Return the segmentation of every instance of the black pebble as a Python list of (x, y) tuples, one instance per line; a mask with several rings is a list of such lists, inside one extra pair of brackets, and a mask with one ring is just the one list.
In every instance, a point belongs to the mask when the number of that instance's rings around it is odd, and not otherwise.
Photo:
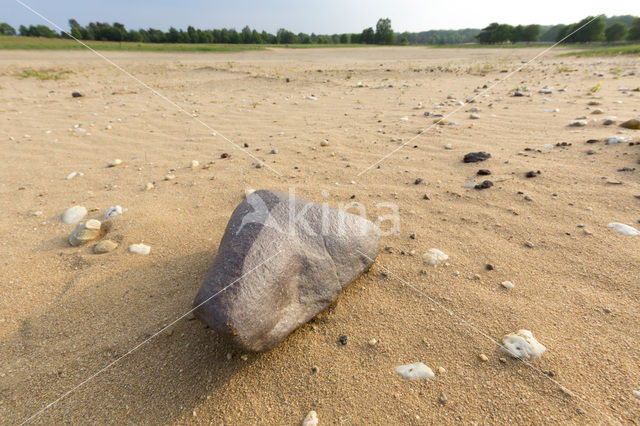
[(428, 194), (424, 194), (423, 197), (424, 200), (430, 200), (430, 198)]
[(417, 178), (414, 182), (415, 185), (417, 185), (421, 183), (422, 183), (423, 179), (421, 178)]
[(487, 169), (480, 169), (479, 171), (478, 169), (477, 175), (483, 176), (487, 175), (491, 175), (491, 171)]
[(528, 178), (533, 178), (542, 173), (539, 171), (536, 172), (532, 171), (528, 171), (525, 176)]
[(414, 239), (416, 238), (416, 234), (414, 233), (410, 234), (410, 239)]
[(227, 153), (222, 153), (220, 157), (220, 158), (225, 159), (225, 158), (229, 158), (231, 156)]
[(285, 80), (287, 84), (288, 83), (291, 81), (289, 77), (288, 76)]
[(341, 335), (339, 338), (339, 340), (340, 344), (345, 345), (347, 344), (347, 336), (345, 335)]
[(635, 171), (635, 168), (623, 167), (625, 168), (618, 169), (618, 172), (631, 172)]
[(247, 148), (249, 147), (249, 144), (248, 143), (244, 143), (244, 147)]
[(493, 186), (494, 185), (493, 182), (489, 181), (490, 180), (486, 180), (481, 183), (482, 184), (477, 184), (474, 188), (478, 190), (487, 189)]
[(599, 142), (599, 140), (595, 139), (590, 139), (586, 141), (587, 144), (591, 144)]
[(491, 264), (486, 264), (485, 268), (487, 269), (485, 270), (490, 270), (488, 271), (494, 270), (494, 266)]
[(82, 97), (83, 95), (82, 93), (75, 91), (73, 92), (72, 93), (72, 97), (75, 98)]
[(463, 161), (465, 163), (470, 163), (483, 161), (491, 157), (491, 154), (484, 152), (473, 152), (465, 155)]

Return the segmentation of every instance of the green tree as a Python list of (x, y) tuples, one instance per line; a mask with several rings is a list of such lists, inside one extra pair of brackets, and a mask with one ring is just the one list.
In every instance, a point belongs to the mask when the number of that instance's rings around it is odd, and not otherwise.
[(340, 43), (343, 44), (348, 44), (350, 41), (350, 35), (345, 33), (344, 33), (340, 35)]
[(16, 35), (16, 31), (13, 27), (8, 24), (3, 22), (4, 23), (0, 23), (0, 34), (3, 35), (13, 36)]
[(241, 34), (242, 43), (247, 44), (251, 43), (252, 39), (252, 33), (249, 27), (250, 26), (246, 26), (242, 29)]
[(640, 41), (640, 18), (636, 18), (633, 22), (629, 28), (627, 38), (630, 41)]
[(309, 34), (303, 33), (302, 32), (298, 34), (299, 43), (304, 44), (311, 44), (312, 42), (311, 38)]
[(370, 27), (363, 30), (360, 39), (360, 43), (367, 44), (373, 44), (375, 40), (375, 34), (374, 29)]
[(606, 24), (602, 16), (595, 17), (589, 16), (577, 23), (562, 27), (559, 31), (556, 37), (556, 41), (562, 40), (566, 37), (566, 42), (582, 43), (598, 41), (604, 41)]
[(524, 27), (523, 37), (522, 41), (527, 42), (535, 42), (539, 40), (541, 31), (541, 26), (539, 25), (533, 24), (535, 25), (528, 25)]
[(622, 40), (626, 37), (627, 33), (627, 28), (622, 22), (617, 22), (608, 27), (605, 31), (605, 35), (607, 42), (614, 42)]
[(391, 19), (387, 18), (377, 20), (376, 29), (374, 37), (374, 42), (377, 44), (394, 44), (394, 34), (391, 25)]
[(277, 43), (280, 44), (292, 44), (297, 42), (297, 37), (294, 33), (283, 28), (282, 28), (278, 30), (277, 35)]

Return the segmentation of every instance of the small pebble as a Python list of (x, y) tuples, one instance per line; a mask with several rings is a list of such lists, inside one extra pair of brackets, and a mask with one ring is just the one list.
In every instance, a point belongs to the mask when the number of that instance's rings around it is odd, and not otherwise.
[(326, 140), (322, 140), (320, 143), (320, 146), (325, 147), (329, 145), (329, 144), (328, 140), (324, 139)]
[(164, 180), (166, 181), (170, 181), (176, 179), (176, 176), (174, 174), (170, 173), (164, 176)]
[(302, 426), (317, 426), (319, 421), (317, 414), (315, 411), (310, 411), (307, 415), (302, 422)]
[(509, 290), (514, 288), (514, 284), (510, 281), (503, 281), (501, 284), (501, 286)]
[(416, 363), (398, 366), (395, 371), (400, 374), (403, 378), (408, 379), (425, 379), (423, 378), (432, 379), (435, 375), (431, 369), (421, 362), (416, 362)]
[(346, 335), (342, 335), (339, 337), (339, 341), (341, 345), (346, 345), (348, 339)]
[(113, 159), (115, 160), (111, 160), (108, 164), (108, 167), (114, 167), (118, 166), (122, 164), (122, 160), (120, 159)]
[(529, 241), (525, 241), (524, 245), (529, 248), (533, 248), (534, 246), (534, 244), (533, 243)]
[(190, 167), (192, 170), (197, 168), (199, 166), (199, 162), (196, 160), (192, 160), (190, 164)]
[(445, 261), (450, 257), (443, 252), (435, 248), (430, 249), (422, 255), (423, 262), (428, 265), (436, 265), (440, 264)]
[(478, 356), (478, 358), (484, 362), (488, 361), (488, 358), (485, 354), (481, 353)]
[(79, 223), (76, 227), (72, 233), (69, 238), (69, 243), (73, 246), (77, 246), (81, 245), (98, 238), (101, 236), (101, 222), (94, 219), (90, 219), (86, 221)]
[(87, 214), (87, 210), (85, 207), (76, 205), (69, 208), (65, 210), (65, 211), (62, 215), (62, 222), (65, 224), (70, 225), (79, 223)]
[(103, 240), (99, 242), (94, 247), (94, 253), (99, 254), (103, 254), (108, 253), (114, 250), (119, 246), (116, 242), (106, 239), (108, 240)]
[(369, 340), (368, 343), (370, 346), (374, 346), (378, 343), (376, 339), (374, 338), (373, 338)]
[(144, 189), (145, 191), (149, 191), (153, 189), (155, 188), (153, 187), (155, 187), (153, 183), (149, 182), (145, 185)]
[(138, 244), (134, 244), (130, 246), (129, 247), (129, 252), (138, 254), (143, 255), (148, 255), (150, 252), (150, 246), (140, 243)]

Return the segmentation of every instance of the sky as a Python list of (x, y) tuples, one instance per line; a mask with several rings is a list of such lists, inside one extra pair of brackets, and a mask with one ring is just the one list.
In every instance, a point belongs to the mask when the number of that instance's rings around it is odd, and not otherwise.
[[(482, 28), (493, 22), (507, 23), (513, 25), (534, 23), (543, 25), (576, 22), (589, 15), (605, 14), (609, 16), (624, 14), (640, 15), (640, 0), (617, 0), (613, 1), (591, 0), (572, 1), (562, 0), (539, 0), (528, 2), (509, 0), (460, 1), (422, 0), (297, 0), (293, 1), (277, 0), (217, 1), (185, 0), (20, 0), (64, 29), (68, 30), (68, 18), (74, 18), (82, 25), (92, 22), (120, 22), (128, 28), (154, 28), (166, 30), (171, 26), (185, 29), (190, 25), (200, 29), (233, 28), (240, 30), (247, 24), (253, 29), (274, 33), (281, 27), (297, 33), (302, 32), (319, 34), (356, 33), (369, 26), (374, 27), (379, 18), (390, 18), (395, 32), (409, 31), (414, 32), (438, 29)], [(27, 10), (15, 0), (0, 0), (0, 22), (6, 22), (17, 28), (22, 24), (47, 24), (43, 20)]]

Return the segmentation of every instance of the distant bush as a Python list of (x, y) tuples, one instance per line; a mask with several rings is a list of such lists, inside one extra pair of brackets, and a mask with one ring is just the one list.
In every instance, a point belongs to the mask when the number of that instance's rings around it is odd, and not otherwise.
[(605, 29), (605, 37), (607, 42), (614, 42), (619, 41), (625, 39), (628, 30), (626, 26), (622, 22), (617, 22)]

